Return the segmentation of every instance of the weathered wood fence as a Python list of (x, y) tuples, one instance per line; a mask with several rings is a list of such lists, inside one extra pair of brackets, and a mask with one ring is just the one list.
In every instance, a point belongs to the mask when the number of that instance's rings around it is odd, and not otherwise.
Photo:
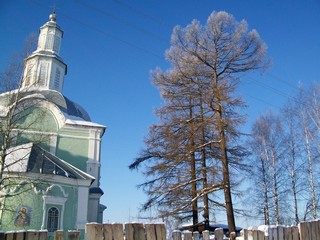
[[(165, 225), (161, 223), (159, 224), (145, 224), (139, 223), (117, 224), (104, 224), (90, 223), (86, 224), (85, 233), (85, 239), (88, 240), (155, 240), (166, 240), (166, 234)], [(0, 232), (0, 240), (48, 240), (48, 234), (47, 230), (35, 231), (37, 230), (29, 230), (25, 231), (16, 231)], [(81, 239), (80, 231), (67, 231), (66, 236), (67, 240), (77, 240)], [(64, 232), (60, 230), (54, 232), (54, 240), (64, 240)]]
[[(228, 239), (233, 240), (237, 239), (238, 240), (320, 240), (320, 220), (310, 222), (303, 222), (298, 224), (298, 226), (266, 226), (255, 229), (254, 228), (244, 229), (241, 232), (241, 236), (236, 237), (235, 234), (231, 234), (230, 238), (225, 238), (223, 230), (218, 228), (212, 234), (208, 231), (203, 231), (201, 235), (197, 232), (181, 231), (172, 231), (171, 240), (223, 240)], [(86, 240), (167, 240), (167, 235), (165, 226), (163, 223), (157, 224), (148, 224), (136, 223), (120, 224), (116, 223), (112, 224), (107, 223), (105, 224), (90, 223), (86, 225), (85, 232), (85, 236), (80, 237), (80, 231), (67, 231), (66, 236), (67, 240), (78, 240), (85, 237)], [(18, 231), (0, 232), (0, 240), (48, 240), (48, 232), (45, 230), (40, 231), (32, 230), (26, 231)], [(64, 240), (64, 232), (59, 230), (54, 233), (54, 240)]]
[[(256, 228), (243, 229), (241, 232), (241, 236), (237, 237), (234, 233), (230, 234), (230, 238), (226, 238), (224, 235), (224, 232), (222, 228), (215, 229), (214, 233), (210, 233), (209, 231), (203, 231), (201, 238), (203, 240), (223, 240), (228, 239), (233, 240), (237, 239), (238, 240), (320, 240), (320, 220), (309, 222), (302, 222), (297, 225), (299, 226), (263, 226)], [(188, 232), (174, 231), (172, 234), (172, 240), (199, 240), (199, 233), (195, 232), (196, 233)]]
[(129, 223), (124, 225), (124, 229), (122, 224), (86, 224), (86, 240), (125, 240), (123, 239), (130, 240), (166, 240), (166, 234), (165, 225), (161, 223), (159, 224), (151, 224), (133, 223)]
[(269, 226), (262, 230), (248, 230), (242, 230), (242, 236), (238, 239), (249, 240), (320, 240), (320, 219), (315, 221), (307, 222), (302, 222), (297, 225), (299, 226)]
[[(0, 240), (47, 240), (48, 238), (48, 231), (46, 230), (28, 230), (24, 231), (16, 231), (0, 232)], [(79, 240), (80, 238), (80, 232), (78, 231), (67, 231), (67, 239), (70, 240)], [(64, 238), (64, 232), (60, 230), (54, 232), (54, 239), (57, 240), (63, 240)]]

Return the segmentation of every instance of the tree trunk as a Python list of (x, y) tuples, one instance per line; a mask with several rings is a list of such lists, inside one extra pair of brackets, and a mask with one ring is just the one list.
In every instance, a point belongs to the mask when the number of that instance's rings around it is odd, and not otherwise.
[(229, 232), (235, 232), (236, 228), (235, 227), (235, 223), (233, 205), (232, 201), (231, 188), (230, 180), (229, 165), (227, 153), (226, 139), (225, 134), (222, 116), (222, 108), (221, 104), (218, 104), (218, 128), (220, 139), (220, 147), (222, 166), (223, 179), (224, 191), (225, 202), (226, 210), (228, 225)]
[[(220, 145), (219, 146), (220, 150), (222, 166), (223, 182), (224, 195), (225, 199), (225, 203), (227, 218), (229, 232), (235, 232), (236, 229), (235, 224), (234, 213), (232, 199), (230, 179), (229, 166), (227, 151), (227, 142), (225, 134), (225, 130), (222, 101), (220, 97), (220, 91), (218, 81), (218, 75), (216, 71), (214, 72), (213, 81), (214, 99), (215, 99), (217, 118), (217, 129), (218, 129)], [(214, 69), (217, 69), (217, 60), (214, 65)]]
[(316, 205), (315, 188), (315, 186), (313, 176), (313, 167), (311, 154), (310, 145), (308, 134), (308, 132), (306, 126), (304, 126), (305, 143), (307, 151), (308, 162), (309, 168), (309, 177), (311, 188), (312, 207), (313, 213), (313, 218), (315, 219), (317, 218)]
[(279, 207), (278, 187), (277, 177), (276, 160), (274, 151), (272, 150), (271, 155), (272, 153), (272, 161), (273, 179), (273, 192), (274, 194), (273, 199), (274, 197), (275, 213), (276, 225), (278, 225), (280, 224)]
[[(189, 123), (190, 144), (191, 150), (190, 148), (190, 153), (191, 175), (191, 179), (192, 183), (191, 184), (192, 204), (192, 211), (193, 227), (193, 231), (198, 231), (198, 221), (199, 223), (198, 216), (198, 206), (197, 201), (198, 203), (197, 196), (197, 184), (196, 177), (197, 179), (196, 172), (196, 168), (195, 149), (195, 144), (194, 135), (193, 122), (191, 121)], [(193, 118), (192, 104), (190, 104), (190, 107), (189, 116), (191, 120)]]
[(265, 163), (263, 159), (262, 152), (260, 157), (261, 163), (263, 179), (263, 183), (264, 199), (264, 213), (265, 225), (270, 225), (269, 207), (268, 195), (267, 178), (266, 174)]
[[(206, 158), (205, 139), (205, 126), (202, 125), (201, 127), (202, 129), (202, 133), (201, 138), (202, 136), (201, 143), (202, 147), (201, 151), (202, 171), (203, 185), (203, 189), (205, 189), (205, 191), (208, 191), (207, 173)], [(209, 219), (209, 198), (207, 193), (205, 193), (203, 197), (204, 211), (203, 215), (205, 223), (205, 229), (203, 230), (209, 230), (209, 224), (206, 224), (210, 222)], [(200, 112), (201, 120), (200, 120), (203, 124), (203, 113), (202, 98), (200, 98)]]

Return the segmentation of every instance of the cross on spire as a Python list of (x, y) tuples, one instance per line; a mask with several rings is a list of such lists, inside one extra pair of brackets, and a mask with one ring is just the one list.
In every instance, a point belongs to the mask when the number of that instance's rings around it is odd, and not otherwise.
[(54, 2), (53, 5), (49, 6), (52, 10), (52, 13), (55, 13), (58, 8)]
[(52, 8), (52, 12), (49, 17), (50, 21), (51, 21), (55, 22), (56, 20), (56, 13), (55, 12), (57, 8), (56, 4), (55, 3), (51, 6), (49, 7)]

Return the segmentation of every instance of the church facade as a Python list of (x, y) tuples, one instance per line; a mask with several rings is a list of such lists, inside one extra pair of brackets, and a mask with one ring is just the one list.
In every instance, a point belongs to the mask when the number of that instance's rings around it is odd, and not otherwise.
[(100, 187), (100, 152), (101, 140), (106, 128), (105, 126), (92, 122), (87, 112), (79, 105), (63, 95), (64, 78), (67, 73), (67, 67), (60, 55), (60, 49), (63, 36), (63, 31), (56, 22), (56, 16), (54, 12), (40, 29), (37, 48), (32, 54), (25, 59), (23, 76), (19, 88), (0, 94), (1, 146), (1, 150), (0, 225), (0, 230), (4, 231), (13, 230), (38, 229), (47, 229), (50, 234), (57, 230), (79, 230), (84, 232), (86, 222), (102, 222), (103, 211), (107, 208), (99, 203), (103, 192)]

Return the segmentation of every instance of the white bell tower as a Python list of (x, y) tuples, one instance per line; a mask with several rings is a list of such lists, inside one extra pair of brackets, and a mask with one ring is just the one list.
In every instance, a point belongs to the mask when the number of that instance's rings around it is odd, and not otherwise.
[(40, 31), (37, 48), (32, 54), (25, 59), (25, 64), (23, 77), (22, 88), (39, 87), (39, 88), (55, 90), (62, 93), (63, 88), (64, 78), (67, 72), (67, 66), (59, 55), (60, 51), (61, 41), (63, 36), (63, 32), (56, 22), (56, 14), (52, 13), (49, 17), (49, 21), (40, 27)]

